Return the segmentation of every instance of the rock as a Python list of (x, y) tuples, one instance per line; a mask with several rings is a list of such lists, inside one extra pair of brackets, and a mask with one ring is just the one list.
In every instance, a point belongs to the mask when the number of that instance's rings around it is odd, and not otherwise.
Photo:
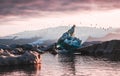
[(7, 56), (4, 55), (0, 56), (0, 66), (9, 65), (17, 65), (30, 64), (38, 64), (42, 61), (41, 60), (40, 54), (34, 51), (28, 51), (30, 52), (26, 51), (25, 53), (21, 55)]
[(1, 49), (0, 52), (0, 56), (15, 56), (12, 54), (7, 50), (5, 50)]
[[(99, 55), (110, 55), (110, 54), (114, 54), (114, 55), (120, 54), (120, 53), (118, 53), (118, 52), (120, 52), (120, 40), (111, 40), (111, 41), (106, 41), (106, 42), (98, 43), (98, 44), (94, 44), (90, 46), (87, 46), (82, 48), (77, 49), (76, 52), (81, 52), (81, 54), (84, 54), (84, 55), (96, 55), (96, 56), (99, 56)], [(116, 53), (117, 52), (117, 53)]]
[(45, 52), (50, 52), (52, 54), (57, 54), (56, 49), (56, 43), (52, 44), (46, 47), (42, 48), (42, 52), (44, 53)]
[(11, 53), (16, 55), (20, 55), (24, 53), (26, 51), (21, 48), (16, 48), (12, 50)]
[(9, 45), (11, 49), (20, 48), (22, 48), (22, 45), (18, 44), (12, 44), (10, 45)]
[(32, 45), (28, 44), (24, 44), (20, 46), (22, 47), (20, 48), (23, 48), (23, 50), (32, 50), (34, 47)]
[(8, 49), (6, 50), (10, 49), (9, 45), (0, 44), (0, 49), (5, 49), (3, 50)]
[(101, 41), (93, 41), (89, 42), (84, 42), (81, 47), (85, 47), (90, 46), (92, 45), (101, 43)]

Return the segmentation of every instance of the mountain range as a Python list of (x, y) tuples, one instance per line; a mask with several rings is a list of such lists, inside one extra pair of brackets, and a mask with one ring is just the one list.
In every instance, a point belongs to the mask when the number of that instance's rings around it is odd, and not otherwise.
[(106, 35), (102, 37), (97, 38), (99, 37), (92, 37), (90, 35), (86, 41), (88, 42), (95, 41), (105, 41), (116, 40), (120, 40), (120, 29), (117, 29), (113, 32), (111, 32)]
[[(22, 32), (7, 36), (3, 37), (0, 37), (0, 43), (3, 44), (8, 44), (6, 45), (15, 44), (28, 44), (26, 43), (35, 44), (41, 44), (45, 42), (46, 41), (50, 41), (55, 42), (58, 38), (62, 36), (62, 34), (68, 30), (68, 29), (72, 27), (70, 26), (60, 26), (58, 27), (50, 28), (38, 30), (30, 31), (26, 31)], [(114, 31), (114, 29), (110, 28), (112, 29), (107, 29), (106, 31), (106, 29), (91, 27), (76, 27), (75, 36), (82, 40), (84, 43), (86, 40), (90, 40), (87, 38), (90, 37), (90, 36), (94, 38), (95, 37), (96, 39), (96, 37), (98, 38), (103, 37), (110, 33)]]

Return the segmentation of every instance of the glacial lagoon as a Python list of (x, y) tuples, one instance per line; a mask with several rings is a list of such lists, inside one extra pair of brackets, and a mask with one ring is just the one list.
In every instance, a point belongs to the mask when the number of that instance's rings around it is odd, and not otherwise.
[(44, 53), (46, 54), (42, 54), (41, 57), (42, 59), (41, 64), (35, 65), (29, 65), (13, 66), (4, 66), (0, 67), (0, 76), (120, 76), (120, 62), (110, 61), (106, 59), (102, 58), (99, 58), (88, 56), (72, 55), (74, 54), (68, 55), (63, 55), (65, 54), (59, 55), (61, 54), (53, 55), (49, 53)]

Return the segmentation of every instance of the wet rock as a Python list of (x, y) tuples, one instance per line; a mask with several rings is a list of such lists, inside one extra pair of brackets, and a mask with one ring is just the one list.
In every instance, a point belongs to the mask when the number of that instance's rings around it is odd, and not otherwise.
[(77, 49), (76, 52), (81, 52), (81, 54), (88, 55), (97, 55), (95, 56), (104, 55), (108, 55), (112, 54), (116, 55), (120, 53), (117, 52), (120, 52), (120, 40), (110, 40), (112, 41), (101, 42), (103, 43), (96, 44), (89, 46), (88, 46), (81, 48)]
[(18, 44), (12, 44), (8, 46), (12, 47), (10, 48), (20, 48), (22, 46)]
[(9, 45), (0, 44), (0, 49), (5, 49), (3, 50), (8, 49), (6, 50), (10, 49)]
[(20, 55), (24, 53), (26, 51), (21, 48), (16, 48), (12, 50), (11, 53), (16, 55)]
[(32, 45), (28, 44), (23, 44), (23, 46), (22, 44), (20, 48), (23, 48), (23, 50), (32, 50), (34, 47)]
[(1, 55), (0, 58), (0, 66), (9, 65), (16, 65), (29, 64), (38, 64), (42, 61), (41, 60), (40, 54), (34, 51), (28, 51), (30, 52), (26, 51), (24, 54), (20, 55), (8, 55), (10, 56), (6, 55)]
[(15, 56), (12, 54), (7, 50), (5, 50), (1, 49), (0, 52), (0, 56)]
[(46, 47), (42, 48), (43, 53), (48, 52), (50, 52), (52, 54), (57, 54), (56, 49), (56, 43), (53, 44)]
[(90, 46), (92, 45), (101, 43), (101, 41), (93, 41), (89, 42), (84, 42), (81, 47), (85, 47)]

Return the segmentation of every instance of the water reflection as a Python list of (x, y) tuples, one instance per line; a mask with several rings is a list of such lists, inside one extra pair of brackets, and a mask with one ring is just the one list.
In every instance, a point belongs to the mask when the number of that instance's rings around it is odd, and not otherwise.
[(64, 54), (54, 55), (47, 53), (46, 53), (41, 56), (42, 60), (42, 61), (40, 65), (32, 65), (16, 66), (4, 67), (0, 67), (0, 76), (99, 76), (97, 75), (102, 76), (120, 76), (120, 62), (115, 62), (103, 59), (104, 58), (97, 58), (88, 56), (84, 56), (69, 54)]
[(38, 70), (42, 69), (41, 68), (41, 64), (38, 64), (34, 65), (28, 65), (14, 66), (1, 66), (0, 69), (0, 76), (13, 76), (11, 75), (15, 76), (19, 76), (28, 75), (33, 75), (34, 76), (38, 74)]
[(63, 75), (61, 76), (74, 75), (75, 75), (75, 71), (76, 73), (75, 68), (75, 56), (72, 54), (59, 54), (58, 56), (58, 60), (61, 64), (59, 65), (63, 68), (64, 72), (63, 70)]
[(76, 75), (91, 76), (98, 76), (96, 75), (103, 76), (119, 76), (120, 74), (120, 66), (119, 62), (106, 61), (105, 59), (105, 62), (103, 58), (97, 58), (86, 56), (76, 56), (76, 66), (75, 64), (76, 68), (76, 73), (77, 71)]
[(63, 73), (62, 76), (98, 76), (96, 75), (103, 76), (119, 76), (120, 74), (120, 66), (119, 62), (115, 62), (109, 61), (103, 58), (98, 58), (87, 56), (83, 56), (71, 54), (66, 55), (66, 54), (64, 55), (59, 55), (57, 56), (58, 60), (58, 62), (61, 64), (58, 66), (61, 66), (63, 71), (61, 72)]

